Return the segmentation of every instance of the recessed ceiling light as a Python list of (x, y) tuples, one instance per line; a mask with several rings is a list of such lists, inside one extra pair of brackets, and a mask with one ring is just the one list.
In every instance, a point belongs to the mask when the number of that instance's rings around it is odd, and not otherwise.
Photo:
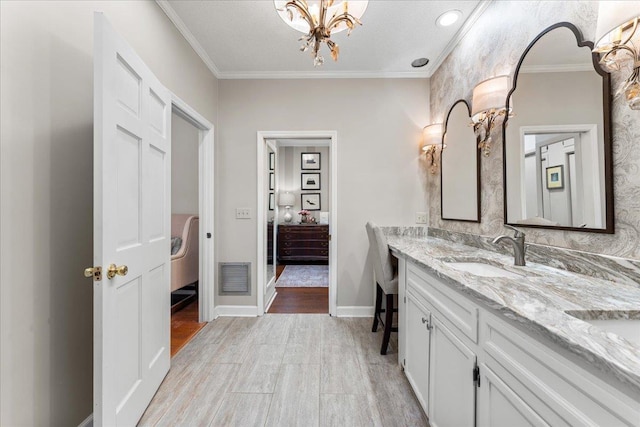
[(424, 66), (428, 64), (429, 60), (428, 58), (419, 58), (412, 61), (411, 66), (415, 68), (419, 68)]
[(449, 26), (455, 23), (462, 16), (462, 12), (458, 10), (451, 10), (444, 13), (437, 18), (436, 22), (438, 26), (444, 27)]

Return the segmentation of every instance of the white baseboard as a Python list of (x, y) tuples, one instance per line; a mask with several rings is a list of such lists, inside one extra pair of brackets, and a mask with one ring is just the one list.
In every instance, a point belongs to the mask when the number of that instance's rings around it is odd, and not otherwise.
[(268, 312), (269, 309), (271, 305), (275, 299), (277, 295), (277, 291), (274, 290), (274, 291), (265, 308), (265, 313)]
[(336, 317), (373, 317), (374, 311), (374, 306), (338, 306), (336, 309)]
[(93, 414), (90, 414), (86, 419), (82, 421), (78, 427), (93, 427)]
[(224, 305), (220, 305), (215, 307), (214, 312), (214, 319), (221, 316), (226, 317), (253, 317), (257, 316), (257, 306), (242, 306)]

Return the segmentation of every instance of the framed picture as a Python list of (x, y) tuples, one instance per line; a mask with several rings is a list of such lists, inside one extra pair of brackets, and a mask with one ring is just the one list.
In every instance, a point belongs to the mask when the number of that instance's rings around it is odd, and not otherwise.
[(319, 173), (301, 173), (301, 190), (321, 190), (321, 185), (320, 180), (321, 174)]
[(304, 153), (304, 151), (301, 155), (301, 170), (321, 170), (321, 153), (317, 152), (310, 152)]
[(269, 175), (269, 190), (274, 190), (275, 186), (275, 177), (273, 172), (270, 172)]
[(563, 168), (562, 164), (557, 166), (549, 167), (546, 168), (546, 183), (547, 189), (560, 189), (564, 188), (564, 183)]
[(269, 193), (269, 205), (268, 207), (269, 211), (273, 211), (274, 209), (275, 204), (275, 200), (274, 193)]
[(275, 153), (271, 152), (270, 154), (269, 152), (269, 170), (271, 171), (275, 170)]
[(321, 194), (319, 193), (302, 193), (301, 196), (301, 205), (302, 209), (312, 211), (316, 211), (321, 210), (320, 202), (320, 198)]

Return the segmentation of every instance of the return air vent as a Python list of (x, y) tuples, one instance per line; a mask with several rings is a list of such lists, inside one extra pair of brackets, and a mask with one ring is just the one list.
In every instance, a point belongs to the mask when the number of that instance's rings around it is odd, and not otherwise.
[(250, 295), (250, 269), (251, 263), (229, 263), (221, 262), (219, 265), (219, 295)]

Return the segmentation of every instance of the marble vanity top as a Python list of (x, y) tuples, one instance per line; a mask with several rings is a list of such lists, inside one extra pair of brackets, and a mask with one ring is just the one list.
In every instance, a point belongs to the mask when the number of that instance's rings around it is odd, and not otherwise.
[[(443, 282), (481, 304), (528, 329), (541, 334), (581, 358), (587, 363), (631, 386), (635, 391), (640, 393), (640, 345), (634, 344), (619, 336), (594, 326), (567, 313), (575, 314), (588, 312), (599, 318), (606, 318), (610, 312), (617, 317), (639, 318), (640, 308), (640, 284), (627, 281), (616, 282), (587, 276), (529, 261), (525, 267), (513, 267), (513, 257), (444, 239), (430, 236), (413, 236), (388, 234), (388, 243), (394, 255), (402, 257), (420, 266)], [(517, 274), (519, 278), (505, 277), (483, 277), (455, 269), (448, 262), (459, 260), (466, 262), (484, 262)]]

